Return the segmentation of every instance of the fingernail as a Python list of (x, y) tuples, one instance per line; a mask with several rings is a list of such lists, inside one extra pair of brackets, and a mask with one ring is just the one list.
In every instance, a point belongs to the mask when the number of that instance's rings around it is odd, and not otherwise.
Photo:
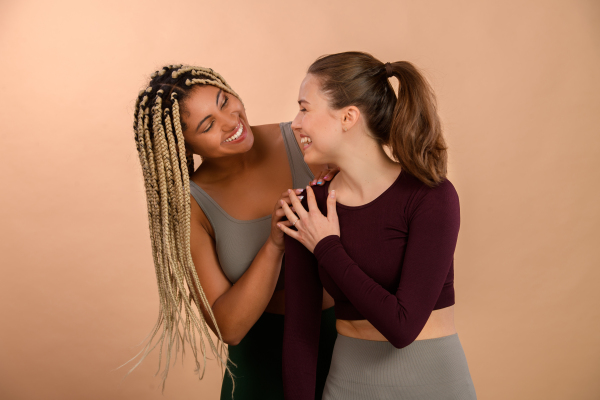
[(316, 184), (316, 180), (312, 180), (314, 181), (310, 181), (312, 182), (309, 184), (314, 185)]
[(280, 200), (281, 204), (284, 205), (285, 203), (285, 201), (284, 200)]
[(322, 179), (321, 181), (320, 179), (317, 183), (318, 185), (322, 185), (323, 183)]
[(305, 196), (298, 196), (298, 197), (301, 201), (304, 197)]
[(295, 190), (297, 194), (299, 194), (303, 192), (304, 191), (303, 187), (302, 189), (297, 189)]
[(288, 189), (288, 194), (291, 193), (291, 189)]

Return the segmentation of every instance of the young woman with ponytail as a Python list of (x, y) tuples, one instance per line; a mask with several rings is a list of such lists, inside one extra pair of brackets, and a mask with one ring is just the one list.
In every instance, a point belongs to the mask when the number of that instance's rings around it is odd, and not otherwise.
[[(453, 256), (459, 229), (459, 203), (456, 191), (446, 176), (447, 155), (433, 93), (427, 82), (413, 65), (407, 62), (383, 63), (366, 53), (350, 52), (322, 57), (312, 64), (300, 88), (299, 99), (300, 111), (291, 126), (302, 139), (306, 163), (336, 163), (342, 170), (332, 181), (314, 189), (307, 188), (306, 198), (302, 199), (289, 192), (294, 211), (284, 202), (280, 203), (293, 227), (277, 224), (286, 234), (286, 304), (283, 375), (286, 400), (313, 400), (320, 330), (320, 307), (324, 287), (335, 300), (337, 339), (323, 395), (323, 400), (406, 399), (475, 399), (476, 395), (465, 356), (454, 326)], [(399, 79), (397, 98), (389, 78)], [(384, 146), (389, 146), (394, 161), (385, 153)]]
[[(283, 386), (281, 373), (284, 301), (283, 282), (280, 278), (285, 236), (276, 226), (284, 214), (277, 200), (289, 201), (285, 187), (303, 187), (323, 174), (323, 167), (305, 165), (298, 141), (288, 123), (250, 126), (242, 101), (222, 77), (211, 69), (191, 66), (169, 65), (154, 73), (147, 87), (140, 92), (136, 104), (134, 123), (135, 138), (145, 183), (152, 250), (159, 292), (160, 306), (158, 320), (142, 353), (140, 363), (154, 347), (159, 347), (159, 360), (164, 361), (163, 384), (172, 362), (187, 344), (201, 378), (211, 352), (226, 368), (220, 399), (246, 399), (283, 400)], [(324, 325), (317, 383), (312, 395), (320, 398), (329, 366), (336, 332), (331, 297), (322, 302), (320, 317)], [(201, 155), (203, 162), (196, 170), (193, 164), (193, 154)], [(209, 327), (219, 340), (214, 343), (209, 332)]]

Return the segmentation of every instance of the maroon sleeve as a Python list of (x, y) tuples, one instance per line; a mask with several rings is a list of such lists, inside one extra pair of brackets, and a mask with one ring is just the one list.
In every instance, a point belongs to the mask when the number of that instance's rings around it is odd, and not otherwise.
[(314, 253), (321, 267), (325, 269), (357, 310), (397, 348), (405, 347), (414, 341), (423, 328), (435, 306), (453, 261), (453, 257), (458, 234), (460, 221), (458, 197), (452, 185), (447, 182), (440, 186), (430, 190), (413, 209), (408, 216), (408, 239), (401, 273), (400, 282), (395, 294), (389, 292), (367, 275), (361, 269), (347, 254), (338, 236), (329, 236), (321, 240), (314, 249)]
[(323, 291), (322, 286), (318, 273), (318, 265), (315, 257), (306, 247), (296, 240), (286, 235), (285, 240), (285, 312), (283, 346), (283, 364), (282, 369), (285, 400), (313, 400), (315, 395), (316, 376), (318, 355)]

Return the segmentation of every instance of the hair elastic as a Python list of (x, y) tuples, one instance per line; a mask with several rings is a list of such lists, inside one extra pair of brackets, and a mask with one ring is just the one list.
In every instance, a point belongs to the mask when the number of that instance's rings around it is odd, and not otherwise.
[(388, 62), (384, 64), (384, 65), (386, 72), (387, 78), (389, 78), (393, 76), (393, 70), (391, 64)]

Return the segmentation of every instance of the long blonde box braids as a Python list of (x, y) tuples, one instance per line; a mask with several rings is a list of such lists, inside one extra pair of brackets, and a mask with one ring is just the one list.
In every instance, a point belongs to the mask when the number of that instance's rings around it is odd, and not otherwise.
[[(195, 85), (213, 85), (239, 98), (221, 76), (208, 68), (177, 65), (170, 65), (153, 74), (151, 84), (146, 90), (141, 91), (137, 99), (134, 120), (135, 139), (143, 174), (146, 192), (150, 237), (158, 289), (160, 306), (158, 318), (146, 344), (132, 360), (141, 357), (128, 373), (138, 366), (155, 347), (159, 346), (159, 364), (157, 374), (160, 372), (164, 350), (166, 354), (165, 365), (162, 376), (163, 390), (168, 373), (172, 354), (175, 345), (175, 362), (181, 346), (182, 357), (185, 352), (185, 342), (189, 343), (200, 380), (204, 376), (207, 356), (206, 339), (212, 352), (220, 362), (221, 368), (232, 374), (227, 365), (228, 353), (210, 306), (201, 285), (191, 256), (190, 245), (190, 189), (188, 168), (186, 162), (184, 140), (177, 89), (165, 98), (170, 100), (172, 110), (163, 106), (164, 89), (157, 89), (153, 86), (178, 87), (180, 92), (185, 91), (183, 84), (188, 87)], [(203, 313), (197, 308), (201, 305), (207, 311), (214, 326), (219, 340), (216, 344), (212, 339)], [(170, 78), (178, 83), (152, 83), (158, 79), (169, 79), (165, 74), (170, 71)], [(156, 92), (152, 107), (149, 106), (151, 92)], [(202, 362), (198, 361), (199, 349), (202, 356)], [(192, 308), (192, 300), (196, 306)], [(155, 340), (161, 330), (159, 338)]]

